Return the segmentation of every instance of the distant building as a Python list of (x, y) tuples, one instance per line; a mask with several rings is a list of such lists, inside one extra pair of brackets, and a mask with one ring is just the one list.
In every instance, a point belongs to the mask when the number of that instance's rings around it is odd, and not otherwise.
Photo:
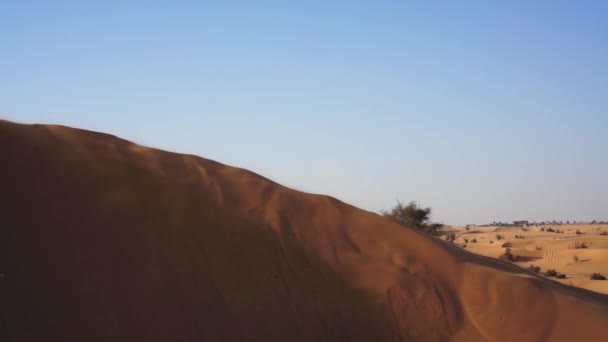
[(517, 227), (528, 227), (529, 223), (528, 221), (523, 220), (521, 221), (513, 221), (513, 225)]

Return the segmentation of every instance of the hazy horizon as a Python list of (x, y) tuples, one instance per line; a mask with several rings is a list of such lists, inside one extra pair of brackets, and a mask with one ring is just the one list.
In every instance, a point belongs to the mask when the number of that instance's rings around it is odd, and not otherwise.
[(373, 212), (391, 207), (397, 199), (433, 207), (435, 221), (458, 225), (520, 220), (608, 220), (608, 134), (608, 3), (597, 1), (570, 3), (564, 1), (514, 2), (495, 4), (477, 1), (450, 5), (342, 2), (298, 4), (252, 3), (159, 5), (112, 2), (93, 4), (60, 1), (47, 4), (16, 2), (5, 5), (1, 13), (0, 118), (25, 123), (52, 123), (105, 132), (145, 145), (200, 156), (252, 170), (282, 184), (303, 191), (326, 194)]

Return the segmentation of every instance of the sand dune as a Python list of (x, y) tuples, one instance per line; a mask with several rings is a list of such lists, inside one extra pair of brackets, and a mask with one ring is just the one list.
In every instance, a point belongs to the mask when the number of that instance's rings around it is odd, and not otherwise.
[[(608, 225), (596, 224), (578, 224), (576, 225), (546, 225), (543, 232), (540, 227), (532, 227), (528, 229), (501, 227), (474, 227), (467, 231), (462, 227), (452, 227), (448, 228), (457, 232), (456, 244), (462, 246), (467, 238), (469, 242), (466, 247), (468, 251), (491, 257), (497, 257), (504, 253), (504, 244), (508, 244), (513, 254), (523, 259), (514, 263), (525, 268), (534, 265), (540, 267), (542, 271), (553, 269), (566, 275), (566, 279), (554, 279), (562, 283), (608, 294), (608, 281), (590, 281), (589, 276), (593, 273), (599, 273), (608, 277), (608, 235), (601, 235), (602, 232), (608, 232)], [(495, 234), (499, 234), (504, 238), (498, 242)], [(565, 233), (548, 232), (550, 228)], [(523, 239), (515, 239), (515, 235), (523, 237)], [(471, 243), (472, 239), (476, 239), (478, 243)], [(584, 244), (586, 248), (578, 248)]]
[(296, 192), (248, 171), (223, 165), (206, 159), (145, 148), (109, 135), (57, 126), (21, 125), (0, 121), (0, 204), (2, 209), (0, 269), (2, 328), (0, 332), (1, 341), (358, 341), (606, 341), (608, 332), (608, 296), (551, 282), (508, 263), (478, 255), (402, 227), (378, 215), (352, 207), (330, 197)]

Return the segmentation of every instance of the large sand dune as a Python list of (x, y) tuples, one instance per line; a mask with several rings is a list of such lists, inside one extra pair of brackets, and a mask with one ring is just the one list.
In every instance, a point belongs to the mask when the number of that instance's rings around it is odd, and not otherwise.
[(374, 341), (608, 341), (608, 297), (546, 280), (505, 262), (473, 254), (329, 197), (293, 191), (251, 172), (196, 157), (150, 149), (104, 134), (56, 126), (29, 126), (0, 122), (0, 266), (1, 312), (0, 340), (5, 341)]

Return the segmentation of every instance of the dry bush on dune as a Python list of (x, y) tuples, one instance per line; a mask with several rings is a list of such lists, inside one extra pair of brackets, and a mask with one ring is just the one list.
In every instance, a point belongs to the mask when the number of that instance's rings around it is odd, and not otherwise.
[(515, 261), (516, 259), (516, 257), (512, 254), (511, 249), (512, 248), (506, 248), (504, 254), (499, 257), (501, 259), (511, 261)]
[(547, 277), (556, 277), (558, 274), (556, 270), (554, 269), (549, 269), (545, 271), (544, 274)]
[(436, 235), (439, 229), (443, 227), (442, 223), (431, 222), (432, 208), (430, 207), (423, 208), (417, 203), (413, 201), (404, 206), (399, 200), (397, 203), (394, 207), (387, 211), (382, 211), (381, 214), (386, 217), (391, 219), (403, 225), (413, 227), (425, 232)]

